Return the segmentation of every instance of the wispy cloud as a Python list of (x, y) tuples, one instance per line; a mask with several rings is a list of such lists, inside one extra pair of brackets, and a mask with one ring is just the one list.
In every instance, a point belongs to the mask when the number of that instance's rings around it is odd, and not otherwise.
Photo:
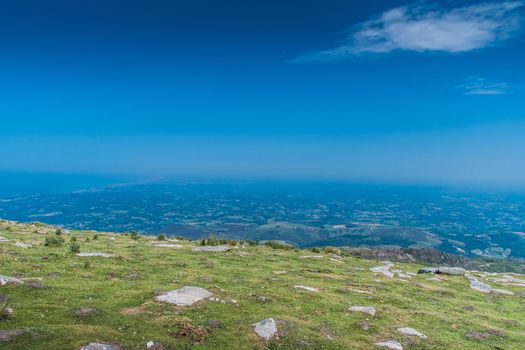
[(486, 79), (478, 77), (479, 78), (471, 78), (468, 83), (458, 86), (458, 88), (462, 89), (466, 95), (502, 95), (506, 94), (509, 87), (508, 83), (502, 82), (495, 83), (486, 81)]
[(342, 59), (364, 53), (386, 53), (398, 50), (425, 52), (433, 51), (454, 53), (471, 51), (493, 45), (520, 33), (523, 14), (524, 3), (520, 1), (485, 2), (463, 7), (449, 7), (425, 1), (410, 5), (394, 8), (350, 28), (345, 42), (338, 47), (297, 58), (293, 62), (299, 62), (315, 60), (333, 60)]

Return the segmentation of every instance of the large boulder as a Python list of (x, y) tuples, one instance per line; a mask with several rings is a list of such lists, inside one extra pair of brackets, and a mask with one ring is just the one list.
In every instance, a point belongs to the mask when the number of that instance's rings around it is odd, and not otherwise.
[(255, 333), (262, 338), (267, 341), (271, 339), (276, 334), (277, 330), (277, 326), (275, 320), (272, 318), (267, 318), (267, 319), (260, 321), (255, 324)]

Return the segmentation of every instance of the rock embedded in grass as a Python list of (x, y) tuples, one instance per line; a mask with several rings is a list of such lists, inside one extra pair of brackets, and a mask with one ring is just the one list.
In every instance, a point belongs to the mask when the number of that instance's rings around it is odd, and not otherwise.
[(315, 293), (319, 292), (319, 290), (313, 287), (306, 286), (302, 285), (295, 285), (294, 288), (303, 290), (311, 292), (315, 292)]
[(167, 248), (182, 248), (185, 246), (183, 245), (178, 244), (164, 243), (159, 243), (161, 244), (157, 244), (153, 245), (156, 247)]
[(11, 339), (25, 334), (31, 332), (25, 329), (17, 329), (1, 330), (0, 328), (0, 342), (7, 342), (11, 340)]
[(80, 257), (100, 257), (107, 258), (114, 257), (115, 255), (107, 253), (97, 252), (83, 252), (75, 254)]
[(325, 257), (322, 255), (303, 255), (305, 256), (300, 256), (299, 259), (322, 259)]
[(403, 334), (406, 335), (411, 336), (415, 336), (425, 339), (428, 337), (426, 335), (413, 328), (409, 327), (400, 327), (402, 328), (398, 328), (398, 331)]
[(94, 315), (98, 313), (99, 312), (96, 308), (87, 306), (88, 307), (81, 307), (77, 309), (74, 311), (74, 315), (78, 317), (85, 317)]
[(379, 273), (385, 276), (385, 277), (392, 278), (394, 277), (394, 273), (390, 271), (390, 268), (394, 265), (387, 264), (389, 265), (379, 266), (375, 267), (370, 269), (370, 271), (375, 273)]
[(10, 241), (6, 238), (2, 236), (0, 236), (0, 242), (7, 242)]
[(353, 306), (349, 308), (348, 311), (355, 312), (360, 312), (368, 314), (372, 316), (374, 316), (376, 312), (375, 308), (374, 307), (362, 306)]
[(191, 250), (195, 251), (204, 252), (223, 252), (231, 250), (231, 248), (227, 246), (197, 246), (199, 247), (195, 247)]
[(17, 242), (14, 245), (14, 246), (22, 248), (31, 248), (32, 246), (33, 245), (29, 243)]
[(260, 337), (267, 341), (274, 337), (277, 331), (277, 326), (275, 320), (272, 318), (267, 318), (267, 319), (260, 321), (255, 324), (255, 333)]
[(120, 347), (116, 345), (104, 343), (97, 343), (93, 342), (80, 348), (80, 350), (122, 350), (121, 347)]
[(9, 284), (23, 284), (25, 283), (21, 280), (15, 277), (6, 276), (0, 275), (0, 286), (6, 285)]
[(177, 305), (178, 306), (190, 306), (204, 299), (211, 297), (213, 294), (207, 290), (203, 288), (194, 286), (186, 286), (177, 290), (169, 291), (154, 298), (158, 301)]
[(385, 347), (389, 349), (396, 350), (403, 350), (403, 349), (402, 345), (398, 342), (397, 341), (389, 340), (390, 341), (377, 342), (373, 344), (379, 347)]

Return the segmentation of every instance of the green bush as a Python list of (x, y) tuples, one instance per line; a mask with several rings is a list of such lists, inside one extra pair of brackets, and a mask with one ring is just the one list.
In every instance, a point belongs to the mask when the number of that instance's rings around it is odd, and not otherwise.
[(69, 245), (69, 249), (71, 253), (79, 253), (80, 251), (80, 245), (79, 243), (75, 241), (71, 241)]
[(274, 249), (288, 250), (292, 250), (295, 248), (292, 245), (276, 241), (267, 241), (265, 244), (265, 245)]
[(140, 234), (138, 232), (134, 231), (130, 233), (130, 237), (134, 240), (139, 240), (140, 238)]
[(166, 238), (167, 237), (163, 234), (159, 234), (157, 237), (157, 240), (162, 241), (164, 241)]
[(48, 247), (59, 247), (63, 245), (64, 241), (65, 241), (63, 237), (59, 235), (55, 235), (51, 236), (49, 235), (45, 237), (44, 245)]
[(62, 235), (62, 233), (63, 233), (61, 228), (57, 228), (55, 231), (55, 234), (58, 235)]
[(96, 233), (93, 237), (93, 240), (98, 240), (98, 236)]

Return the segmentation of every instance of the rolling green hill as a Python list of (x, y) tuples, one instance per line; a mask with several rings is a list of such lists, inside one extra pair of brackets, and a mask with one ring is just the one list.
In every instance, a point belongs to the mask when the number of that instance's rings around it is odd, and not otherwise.
[[(61, 231), (53, 227), (36, 223), (25, 224), (0, 221), (0, 348), (7, 350), (80, 349), (90, 343), (110, 344), (116, 349), (287, 349), (389, 349), (375, 343), (397, 344), (405, 349), (522, 349), (525, 342), (525, 276), (469, 271), (467, 275), (417, 274), (420, 264), (392, 263), (346, 256), (333, 247), (313, 250), (293, 249), (283, 245), (264, 246), (230, 241), (223, 252), (197, 251), (201, 242), (88, 231)], [(173, 296), (184, 296), (190, 285), (206, 291), (205, 297), (191, 305), (182, 306), (164, 302)], [(276, 328), (267, 342), (255, 332), (255, 323), (270, 318), (274, 320)], [(427, 337), (403, 334), (399, 329), (411, 327)], [(375, 315), (349, 309), (358, 306), (375, 308)], [(78, 253), (102, 253), (97, 256), (78, 256)]]

